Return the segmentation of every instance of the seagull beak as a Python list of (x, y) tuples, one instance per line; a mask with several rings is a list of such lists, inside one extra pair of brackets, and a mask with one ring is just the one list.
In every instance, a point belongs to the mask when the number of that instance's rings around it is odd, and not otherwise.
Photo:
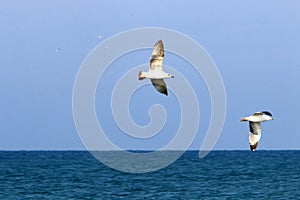
[(274, 118), (271, 118), (271, 120), (274, 120)]
[(171, 76), (171, 78), (174, 78), (174, 76)]

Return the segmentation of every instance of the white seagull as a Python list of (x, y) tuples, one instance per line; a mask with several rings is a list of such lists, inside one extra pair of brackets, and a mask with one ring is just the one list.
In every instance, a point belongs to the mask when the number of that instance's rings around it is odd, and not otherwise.
[(241, 117), (241, 122), (245, 121), (249, 121), (250, 132), (249, 133), (249, 142), (251, 151), (255, 151), (256, 148), (261, 137), (261, 130), (262, 130), (260, 122), (264, 122), (266, 121), (273, 120), (272, 115), (270, 112), (266, 111), (262, 111), (260, 112), (256, 112), (250, 116), (242, 118)]
[(139, 71), (138, 76), (139, 80), (142, 80), (146, 78), (149, 78), (154, 86), (158, 92), (168, 95), (167, 87), (165, 82), (164, 79), (167, 78), (174, 78), (174, 76), (167, 73), (162, 70), (162, 66), (164, 57), (164, 49), (163, 42), (164, 41), (160, 40), (159, 41), (155, 43), (152, 53), (152, 57), (150, 60), (150, 64), (148, 72), (145, 72)]

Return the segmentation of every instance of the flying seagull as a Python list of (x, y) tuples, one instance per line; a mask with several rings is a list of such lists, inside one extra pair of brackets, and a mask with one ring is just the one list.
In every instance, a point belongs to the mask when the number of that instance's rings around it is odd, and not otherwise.
[(145, 72), (139, 71), (138, 76), (139, 80), (142, 80), (146, 78), (149, 78), (157, 91), (166, 95), (168, 95), (167, 87), (165, 82), (164, 79), (167, 78), (174, 78), (174, 76), (167, 73), (162, 70), (162, 66), (164, 57), (164, 49), (163, 42), (164, 41), (160, 40), (159, 41), (155, 43), (152, 53), (152, 56), (150, 60), (150, 64), (148, 72)]
[(260, 112), (256, 112), (250, 116), (242, 118), (241, 117), (241, 122), (245, 121), (249, 121), (250, 132), (249, 133), (249, 142), (251, 151), (255, 151), (256, 148), (261, 137), (261, 130), (262, 130), (260, 122), (264, 122), (266, 121), (273, 120), (272, 115), (270, 112), (266, 111), (262, 111)]

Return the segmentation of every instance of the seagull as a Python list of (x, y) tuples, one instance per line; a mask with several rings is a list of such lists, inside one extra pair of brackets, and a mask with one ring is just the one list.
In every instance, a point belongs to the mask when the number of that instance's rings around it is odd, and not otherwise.
[(257, 147), (258, 143), (261, 137), (261, 130), (262, 130), (260, 122), (264, 122), (266, 121), (273, 120), (272, 115), (270, 112), (266, 111), (262, 111), (260, 112), (256, 112), (250, 116), (242, 118), (241, 117), (241, 122), (245, 121), (249, 121), (250, 132), (249, 133), (249, 138), (250, 150), (254, 152)]
[(168, 95), (167, 87), (165, 82), (164, 79), (167, 78), (174, 78), (174, 76), (167, 73), (162, 70), (162, 65), (164, 57), (164, 49), (163, 42), (164, 41), (160, 40), (155, 43), (152, 53), (152, 56), (150, 60), (150, 64), (148, 72), (145, 72), (139, 71), (138, 75), (138, 79), (141, 80), (148, 78), (150, 79), (153, 85), (157, 91), (163, 94)]

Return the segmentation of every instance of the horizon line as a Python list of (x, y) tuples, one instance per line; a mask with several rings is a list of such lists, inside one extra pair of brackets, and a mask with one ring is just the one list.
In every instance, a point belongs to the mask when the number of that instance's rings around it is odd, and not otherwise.
[[(157, 150), (143, 149), (139, 149), (131, 150), (133, 149), (123, 150), (95, 150), (77, 149), (0, 149), (0, 151), (12, 151), (16, 152), (21, 151), (59, 151), (83, 151), (81, 152), (87, 151), (85, 152), (96, 151), (118, 151), (147, 151), (151, 152), (156, 151), (194, 151), (199, 151), (199, 152), (201, 151), (199, 149), (179, 150), (181, 149), (175, 150), (177, 149), (171, 150)], [(204, 152), (211, 151), (209, 152), (218, 151), (250, 151), (250, 149), (216, 149), (214, 150), (201, 150), (203, 152)], [(259, 149), (255, 151), (300, 151), (300, 149)]]

